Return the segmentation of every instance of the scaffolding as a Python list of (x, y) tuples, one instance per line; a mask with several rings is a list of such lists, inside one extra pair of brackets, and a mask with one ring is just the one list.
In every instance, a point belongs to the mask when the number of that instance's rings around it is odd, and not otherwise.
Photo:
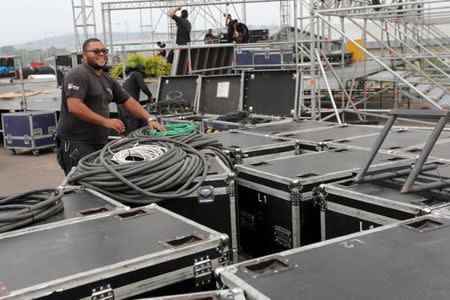
[[(410, 108), (428, 108), (441, 110), (450, 107), (450, 80), (449, 48), (450, 38), (439, 28), (437, 24), (446, 23), (450, 14), (450, 6), (441, 0), (417, 1), (388, 0), (384, 1), (372, 0), (300, 0), (299, 6), (309, 12), (309, 17), (302, 14), (296, 20), (298, 39), (297, 48), (303, 62), (306, 58), (310, 63), (308, 67), (303, 67), (304, 71), (310, 73), (302, 103), (303, 112), (313, 119), (326, 119), (335, 117), (338, 122), (345, 113), (356, 113), (360, 119), (369, 115), (375, 115), (388, 111), (380, 107), (373, 109), (367, 109), (368, 101), (376, 97), (390, 98), (393, 108), (406, 105)], [(340, 64), (332, 64), (327, 58), (330, 42), (335, 35), (341, 42), (342, 58)], [(357, 53), (357, 59), (349, 66), (345, 66), (344, 55), (350, 45)], [(314, 42), (305, 44), (305, 30)], [(330, 104), (323, 108), (324, 99)], [(354, 37), (356, 32), (360, 33), (359, 39)], [(340, 106), (334, 99), (340, 98)], [(334, 114), (329, 113), (331, 108)], [(322, 118), (324, 112), (327, 116)]]
[(73, 21), (74, 27), (75, 43), (76, 43), (75, 47), (79, 53), (82, 47), (81, 42), (91, 37), (96, 37), (97, 33), (95, 17), (94, 0), (72, 0)]
[[(438, 26), (450, 21), (450, 6), (443, 0), (231, 0), (185, 0), (178, 3), (189, 10), (191, 23), (204, 23), (205, 28), (224, 29), (224, 15), (231, 13), (246, 20), (246, 5), (251, 3), (280, 2), (280, 26), (279, 43), (262, 43), (235, 46), (238, 52), (246, 47), (263, 51), (294, 49), (294, 64), (279, 64), (279, 68), (295, 69), (302, 73), (300, 105), (303, 117), (325, 120), (333, 118), (339, 123), (345, 121), (346, 115), (355, 114), (359, 121), (365, 121), (368, 116), (381, 116), (393, 108), (428, 108), (441, 110), (450, 107), (450, 37)], [(124, 52), (124, 47), (113, 40), (112, 12), (124, 10), (145, 10), (156, 11), (160, 14), (152, 19), (149, 26), (153, 34), (161, 30), (161, 23), (167, 24), (168, 49), (174, 46), (175, 24), (167, 18), (167, 11), (173, 8), (173, 3), (168, 1), (130, 0), (128, 1), (102, 2), (102, 10), (104, 39), (111, 51)], [(204, 31), (194, 32), (192, 46), (203, 40)], [(153, 37), (148, 46), (154, 48)], [(145, 49), (143, 39), (139, 49)], [(352, 59), (348, 62), (349, 51)]]

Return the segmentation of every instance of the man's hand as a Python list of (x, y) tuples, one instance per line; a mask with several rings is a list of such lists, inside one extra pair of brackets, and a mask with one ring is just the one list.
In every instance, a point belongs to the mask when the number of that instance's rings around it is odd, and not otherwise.
[(104, 122), (104, 127), (109, 128), (114, 130), (120, 134), (124, 132), (125, 132), (125, 126), (123, 122), (119, 119), (106, 119), (105, 124)]
[(160, 131), (158, 132), (162, 132), (166, 131), (163, 125), (162, 126), (159, 122), (155, 121), (150, 121), (148, 122), (148, 126), (150, 129), (154, 129)]
[(176, 6), (176, 10), (179, 11), (182, 9), (182, 6), (178, 6), (180, 5)]

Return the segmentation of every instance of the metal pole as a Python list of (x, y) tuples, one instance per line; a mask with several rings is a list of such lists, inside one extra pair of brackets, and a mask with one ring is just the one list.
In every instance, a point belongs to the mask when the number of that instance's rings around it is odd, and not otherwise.
[(450, 115), (450, 113), (445, 114), (447, 115), (441, 116), (436, 126), (424, 147), (420, 155), (410, 173), (401, 190), (401, 193), (408, 193), (412, 191), (412, 187), (418, 175), (420, 174), (421, 170), (433, 148), (441, 133), (443, 129), (446, 125)]
[(355, 179), (355, 183), (361, 183), (366, 173), (378, 152), (380, 148), (388, 134), (395, 121), (398, 115), (392, 114), (379, 134), (375, 143), (372, 147), (369, 156), (366, 161), (362, 166)]
[[(442, 110), (442, 107), (437, 104), (431, 99), (424, 94), (419, 90), (398, 74), (388, 66), (369, 51), (367, 50), (363, 47), (358, 44), (353, 40), (346, 34), (343, 32), (339, 31), (335, 26), (330, 23), (327, 24), (330, 26), (338, 32), (343, 35), (349, 40), (353, 42), (357, 48), (358, 48), (364, 52), (371, 57), (371, 58), (382, 66), (397, 78), (417, 93), (421, 96), (427, 101), (435, 107), (441, 110)], [(323, 18), (320, 14), (316, 14), (318, 18)]]
[(336, 117), (338, 123), (341, 124), (342, 124), (337, 107), (328, 81), (327, 76), (323, 67), (319, 52), (316, 48), (316, 54), (318, 61), (319, 67), (321, 71), (327, 88), (332, 104)]
[(23, 75), (22, 62), (22, 60), (19, 56), (18, 58), (19, 72), (19, 76), (21, 89), (22, 99), (21, 103), (21, 107), (23, 111), (27, 111), (27, 100), (25, 95), (25, 91)]
[(317, 119), (316, 112), (316, 87), (318, 83), (317, 81), (316, 83), (315, 66), (315, 58), (314, 54), (315, 50), (315, 32), (314, 21), (315, 17), (314, 6), (314, 0), (310, 0), (310, 40), (311, 38), (310, 47), (310, 60), (311, 68), (310, 72), (311, 80), (311, 117), (312, 121)]
[[(369, 32), (367, 33), (372, 36), (375, 40), (383, 44), (387, 49), (393, 53), (403, 61), (415, 70), (421, 75), (433, 83), (444, 91), (445, 91), (450, 94), (450, 90), (432, 78), (427, 74), (415, 65), (402, 57), (401, 53), (399, 53), (396, 51), (391, 47), (377, 38), (376, 36)], [(351, 18), (347, 19), (353, 23), (353, 24), (361, 29), (363, 29), (358, 23)], [(438, 105), (435, 102), (430, 99), (431, 103)], [(439, 109), (443, 109), (440, 106)], [(387, 30), (386, 33), (387, 35)]]
[[(329, 67), (338, 84), (341, 88), (343, 93), (349, 102), (352, 106), (356, 113), (357, 109), (358, 110), (352, 100), (341, 80), (339, 79), (338, 75), (334, 69), (331, 65), (328, 59), (325, 54), (324, 52), (323, 55), (323, 56)], [(360, 121), (363, 121), (362, 117), (358, 114), (357, 114)]]

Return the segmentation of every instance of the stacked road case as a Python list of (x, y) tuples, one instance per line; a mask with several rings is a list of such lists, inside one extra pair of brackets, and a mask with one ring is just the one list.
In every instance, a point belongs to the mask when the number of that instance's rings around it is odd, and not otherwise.
[[(238, 204), (238, 215), (241, 253), (246, 256), (256, 257), (320, 241), (320, 216), (319, 207), (314, 206), (313, 195), (313, 188), (322, 184), (352, 177), (354, 172), (360, 167), (361, 163), (370, 152), (364, 150), (336, 149), (327, 151), (316, 152), (253, 163), (248, 163), (236, 166), (238, 172), (236, 181), (237, 185), (236, 192)], [(410, 165), (413, 160), (400, 156), (380, 153), (372, 170), (394, 165)]]
[(115, 212), (41, 226), (0, 235), (0, 276), (2, 280), (0, 291), (0, 299), (123, 299), (182, 282), (190, 283), (191, 287), (211, 286), (213, 281), (212, 270), (217, 267), (229, 263), (226, 257), (228, 237), (155, 205), (150, 205), (123, 212)]
[(450, 273), (450, 219), (447, 210), (427, 216), (398, 223), (292, 250), (287, 251), (220, 269), (216, 273), (225, 287), (243, 289), (248, 300), (283, 299), (445, 299), (450, 292), (448, 281)]

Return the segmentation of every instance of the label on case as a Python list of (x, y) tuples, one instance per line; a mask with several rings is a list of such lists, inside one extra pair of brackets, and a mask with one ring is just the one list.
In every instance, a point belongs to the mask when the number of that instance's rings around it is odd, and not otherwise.
[(43, 135), (43, 131), (42, 128), (37, 128), (33, 129), (33, 135), (35, 136), (39, 136)]

